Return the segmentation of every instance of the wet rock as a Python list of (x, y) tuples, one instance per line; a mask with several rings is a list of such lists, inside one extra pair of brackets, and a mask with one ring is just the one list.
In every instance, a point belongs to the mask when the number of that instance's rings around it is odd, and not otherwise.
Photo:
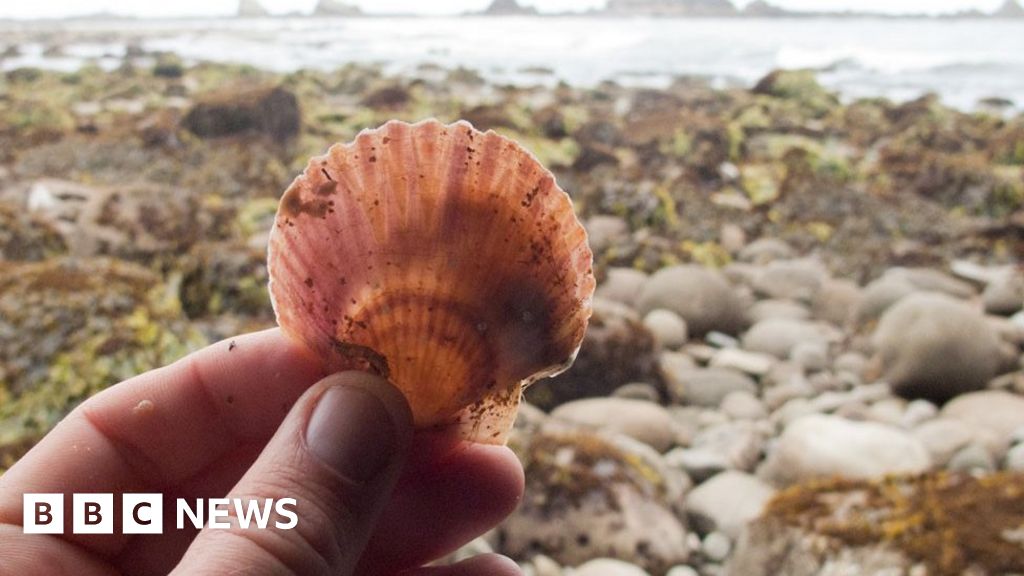
[(787, 359), (797, 345), (804, 343), (822, 343), (831, 335), (818, 324), (804, 321), (780, 318), (769, 318), (754, 325), (742, 336), (742, 345), (745, 350), (769, 354), (780, 359)]
[(741, 303), (728, 283), (720, 273), (693, 265), (681, 265), (662, 269), (652, 275), (643, 288), (637, 305), (642, 314), (658, 308), (663, 308), (674, 311), (686, 321), (691, 335), (702, 336), (708, 332), (715, 330), (733, 335), (743, 328), (746, 320)]
[(629, 268), (610, 267), (607, 272), (605, 280), (599, 284), (595, 292), (596, 297), (614, 301), (633, 306), (647, 281), (649, 276), (641, 271)]
[(236, 86), (207, 96), (199, 100), (182, 119), (182, 126), (199, 137), (208, 138), (254, 134), (267, 136), (274, 142), (283, 143), (297, 136), (300, 129), (300, 113), (297, 99), (292, 92), (280, 86)]
[(740, 391), (756, 394), (757, 386), (753, 379), (743, 373), (725, 368), (693, 368), (683, 367), (679, 369), (661, 362), (661, 372), (666, 384), (669, 396), (676, 403), (716, 408), (729, 393)]
[(687, 326), (684, 320), (676, 313), (666, 309), (656, 309), (649, 312), (644, 316), (643, 324), (652, 334), (656, 342), (664, 348), (676, 349), (687, 342)]
[(635, 312), (623, 305), (595, 298), (594, 312), (576, 361), (570, 369), (556, 377), (537, 381), (526, 390), (526, 399), (543, 409), (550, 409), (569, 400), (597, 396), (606, 396), (621, 385), (635, 381), (656, 382), (657, 349), (652, 335), (642, 324)]
[(1005, 391), (981, 391), (965, 394), (953, 399), (942, 408), (941, 416), (958, 420), (968, 425), (976, 435), (975, 439), (982, 441), (995, 456), (1001, 457), (1005, 452), (1015, 431), (1024, 426), (1024, 397)]
[(995, 375), (1000, 362), (998, 337), (980, 313), (967, 305), (944, 295), (922, 293), (905, 297), (884, 314), (873, 337), (873, 344), (878, 354), (884, 376), (897, 393), (909, 398), (923, 398), (939, 402), (982, 387)]
[(927, 470), (931, 464), (928, 452), (917, 439), (895, 427), (869, 422), (853, 422), (840, 417), (813, 414), (799, 418), (788, 425), (768, 455), (764, 468), (765, 475), (775, 484), (786, 485), (815, 478), (838, 476), (850, 478), (866, 478), (901, 472), (915, 473)]
[(654, 449), (622, 436), (606, 437), (586, 431), (558, 428), (547, 428), (537, 433), (521, 453), (527, 480), (526, 497), (520, 507), (497, 529), (502, 552), (523, 560), (537, 554), (547, 555), (562, 565), (578, 566), (597, 557), (627, 560), (652, 573), (662, 574), (672, 566), (685, 562), (689, 555), (686, 529), (671, 509), (685, 488), (685, 479), (679, 472), (665, 466)]
[(1012, 270), (1000, 274), (987, 285), (982, 295), (986, 313), (1009, 317), (1024, 308), (1024, 273)]
[(752, 91), (756, 94), (767, 95), (782, 99), (793, 100), (814, 114), (822, 114), (838, 105), (838, 99), (819, 84), (813, 72), (809, 70), (775, 70), (757, 82)]
[(673, 419), (665, 408), (654, 403), (641, 400), (631, 400), (623, 398), (590, 398), (569, 402), (558, 407), (550, 415), (580, 425), (627, 435), (648, 445), (660, 452), (667, 450), (674, 442)]
[(767, 502), (773, 497), (775, 490), (756, 477), (742, 472), (727, 471), (717, 475), (696, 487), (687, 494), (686, 501), (687, 514), (695, 530), (705, 535), (716, 531), (734, 539), (738, 537), (747, 523), (756, 518), (761, 514)]

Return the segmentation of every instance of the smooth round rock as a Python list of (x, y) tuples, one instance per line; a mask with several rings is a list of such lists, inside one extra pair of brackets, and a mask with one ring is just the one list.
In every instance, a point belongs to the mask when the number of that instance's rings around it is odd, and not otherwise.
[(968, 425), (970, 428), (994, 455), (1001, 456), (1008, 448), (1015, 431), (1024, 425), (1024, 397), (1005, 391), (986, 390), (963, 395), (954, 399), (945, 405), (940, 413), (942, 417), (956, 419)]
[(982, 295), (984, 306), (987, 313), (1004, 316), (1010, 316), (1024, 308), (1024, 272), (1010, 270), (1000, 274), (987, 285)]
[(732, 543), (729, 537), (717, 530), (706, 535), (702, 541), (701, 550), (706, 558), (714, 562), (723, 562), (728, 557), (732, 547)]
[(639, 311), (645, 314), (655, 309), (662, 308), (674, 311), (684, 319), (692, 336), (702, 336), (708, 332), (715, 330), (730, 334), (738, 333), (746, 323), (742, 302), (725, 279), (719, 272), (692, 265), (682, 265), (660, 269), (644, 285), (637, 303)]
[(922, 443), (910, 434), (892, 426), (871, 422), (855, 422), (836, 416), (814, 414), (800, 417), (788, 425), (771, 450), (763, 466), (768, 478), (777, 485), (785, 485), (817, 478), (836, 476), (851, 478), (872, 478), (894, 473), (920, 473), (930, 468), (931, 460), (928, 452)]
[(574, 576), (650, 576), (646, 571), (630, 563), (614, 559), (601, 558), (588, 561), (574, 570)]
[(941, 403), (960, 394), (980, 389), (995, 375), (1000, 363), (999, 338), (981, 313), (968, 305), (945, 295), (930, 293), (916, 293), (903, 298), (883, 315), (873, 338), (873, 344), (881, 364), (884, 379), (892, 385), (895, 392), (908, 398), (922, 398)]
[(735, 471), (724, 471), (692, 489), (686, 497), (686, 510), (693, 526), (699, 533), (706, 534), (716, 531), (720, 532), (732, 539), (738, 538), (745, 525), (760, 515), (765, 505), (775, 495), (775, 489), (753, 475)]
[(630, 268), (612, 267), (607, 270), (605, 280), (598, 285), (595, 291), (595, 296), (633, 306), (647, 281), (649, 277), (645, 272)]
[(678, 403), (709, 407), (718, 407), (724, 398), (731, 392), (744, 391), (755, 395), (758, 387), (753, 379), (738, 371), (722, 368), (707, 368), (673, 369), (662, 362), (662, 375), (666, 383), (669, 396)]
[(674, 349), (679, 347), (686, 343), (688, 336), (687, 326), (685, 320), (675, 312), (665, 309), (656, 309), (647, 313), (643, 319), (643, 323), (662, 347)]
[(810, 318), (810, 312), (805, 305), (799, 303), (791, 300), (767, 299), (756, 302), (747, 313), (752, 322), (757, 323), (763, 320), (772, 319), (779, 319), (806, 320)]
[(622, 398), (589, 398), (569, 402), (559, 406), (550, 413), (552, 417), (562, 419), (573, 423), (627, 435), (648, 445), (660, 452), (667, 450), (674, 443), (673, 418), (663, 406), (647, 401)]
[(822, 327), (814, 323), (798, 320), (782, 318), (769, 318), (754, 325), (742, 336), (742, 345), (744, 350), (769, 354), (780, 359), (788, 358), (794, 347), (799, 344), (809, 342), (814, 343), (823, 342), (827, 336)]

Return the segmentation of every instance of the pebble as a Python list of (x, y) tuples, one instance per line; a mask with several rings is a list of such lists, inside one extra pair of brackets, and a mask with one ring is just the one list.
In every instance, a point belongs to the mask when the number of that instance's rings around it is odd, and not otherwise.
[(660, 452), (667, 450), (674, 443), (673, 418), (664, 407), (649, 401), (609, 397), (597, 397), (577, 400), (560, 405), (551, 412), (551, 416), (577, 424), (605, 430), (626, 435), (642, 442)]
[(723, 399), (720, 406), (721, 411), (732, 419), (739, 420), (758, 420), (767, 417), (767, 412), (764, 406), (758, 398), (752, 393), (748, 391), (739, 390), (728, 393)]
[(644, 400), (655, 403), (660, 401), (660, 394), (658, 390), (654, 385), (644, 382), (632, 382), (623, 385), (611, 393), (613, 397), (638, 400)]
[(840, 476), (851, 478), (871, 478), (893, 473), (918, 473), (929, 469), (931, 462), (929, 454), (924, 445), (912, 435), (895, 427), (871, 422), (855, 422), (836, 416), (815, 414), (802, 417), (790, 423), (772, 447), (762, 468), (767, 478), (779, 486), (821, 477)]
[(677, 314), (671, 310), (661, 309), (656, 309), (647, 313), (643, 319), (643, 324), (652, 334), (656, 342), (663, 347), (674, 349), (679, 347), (686, 343), (688, 337), (686, 321)]
[(939, 417), (928, 421), (915, 428), (912, 433), (925, 447), (931, 456), (933, 463), (937, 466), (945, 466), (957, 451), (971, 442), (975, 436), (970, 426), (961, 421), (956, 419)]
[(644, 314), (654, 309), (663, 308), (674, 311), (684, 319), (692, 336), (700, 337), (711, 331), (719, 331), (729, 334), (735, 334), (745, 326), (746, 320), (740, 300), (722, 274), (696, 265), (681, 265), (664, 268), (654, 273), (642, 288), (637, 305), (640, 312)]
[(1024, 444), (1018, 444), (1014, 446), (1007, 452), (1005, 460), (1005, 468), (1010, 471), (1024, 472)]
[(1024, 273), (1014, 270), (1007, 270), (1000, 274), (987, 285), (982, 295), (984, 306), (987, 313), (1004, 316), (1010, 316), (1024, 308)]
[(959, 420), (968, 425), (994, 456), (1001, 457), (1009, 447), (1012, 434), (1024, 425), (1024, 397), (1003, 391), (979, 391), (960, 396), (947, 403), (940, 412), (942, 416)]
[(809, 302), (814, 298), (827, 276), (827, 272), (821, 263), (812, 259), (799, 259), (795, 260), (777, 260), (766, 265), (754, 281), (754, 288), (756, 292), (771, 298), (786, 299)]
[(668, 370), (663, 363), (661, 373), (664, 378), (670, 397), (678, 403), (689, 404), (706, 407), (718, 407), (724, 398), (730, 393), (736, 391), (746, 391), (753, 394), (757, 392), (757, 386), (754, 380), (742, 373), (734, 370), (723, 368), (693, 368)]
[(766, 264), (772, 261), (793, 258), (794, 252), (792, 248), (782, 240), (770, 237), (757, 239), (750, 243), (741, 250), (739, 254), (739, 259), (744, 262), (759, 264)]
[(714, 562), (722, 562), (728, 558), (732, 548), (732, 543), (728, 536), (718, 531), (714, 531), (706, 535), (702, 541), (701, 550), (705, 557)]
[(665, 576), (702, 576), (695, 569), (689, 566), (683, 565), (673, 567), (667, 572)]
[(765, 505), (775, 495), (775, 490), (757, 477), (746, 473), (734, 471), (727, 471), (721, 473), (692, 489), (686, 496), (686, 510), (692, 525), (699, 533), (706, 534), (717, 531), (734, 540), (738, 537), (747, 523), (760, 515)]
[(828, 366), (828, 344), (821, 341), (806, 341), (795, 344), (790, 351), (789, 359), (809, 371), (818, 372), (825, 370)]
[(973, 473), (985, 473), (994, 471), (997, 466), (995, 460), (986, 448), (980, 444), (973, 442), (957, 451), (948, 462), (947, 467), (950, 471), (955, 471)]
[(613, 267), (608, 269), (604, 282), (600, 283), (595, 291), (595, 297), (615, 301), (632, 306), (648, 280), (648, 274), (631, 268)]
[(634, 565), (620, 560), (607, 558), (601, 558), (589, 561), (576, 568), (573, 572), (573, 576), (650, 576), (649, 573)]
[(808, 320), (811, 316), (810, 312), (805, 305), (789, 300), (766, 299), (757, 302), (752, 306), (748, 312), (749, 319), (756, 324), (762, 320), (775, 319)]
[(737, 370), (752, 376), (765, 376), (779, 361), (770, 355), (733, 348), (728, 348), (717, 351), (710, 360), (710, 366), (716, 368)]
[(770, 318), (761, 321), (751, 327), (742, 337), (742, 346), (745, 351), (757, 352), (771, 355), (779, 359), (785, 359), (790, 357), (791, 352), (796, 345), (803, 343), (818, 343), (824, 341), (827, 335), (818, 324), (806, 321), (784, 318)]

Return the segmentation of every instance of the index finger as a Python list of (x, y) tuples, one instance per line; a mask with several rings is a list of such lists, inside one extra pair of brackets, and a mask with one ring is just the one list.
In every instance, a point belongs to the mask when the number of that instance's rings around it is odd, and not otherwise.
[(286, 338), (277, 328), (220, 342), (188, 356), (167, 367), (148, 372), (107, 389), (76, 408), (36, 446), (0, 478), (0, 523), (20, 524), (23, 492), (87, 493), (92, 492), (161, 491), (185, 481), (233, 452), (238, 446), (265, 441), (271, 437), (292, 404), (310, 386), (324, 376), (321, 363), (300, 345)]

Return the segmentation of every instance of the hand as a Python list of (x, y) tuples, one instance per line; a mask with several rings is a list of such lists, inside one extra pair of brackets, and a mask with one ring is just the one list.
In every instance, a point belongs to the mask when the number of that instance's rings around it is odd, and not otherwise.
[[(446, 568), (420, 568), (424, 563), (450, 552), (495, 525), (515, 507), (523, 491), (522, 467), (508, 448), (464, 443), (436, 433), (412, 432), (409, 409), (401, 394), (384, 380), (363, 373), (343, 373), (324, 378), (318, 361), (274, 329), (215, 344), (166, 367), (127, 380), (82, 403), (0, 479), (0, 574), (111, 575), (189, 574), (419, 576), (519, 575), (518, 567), (503, 557), (486, 555)], [(66, 498), (64, 535), (25, 535), (21, 529), (23, 493), (114, 493), (118, 516), (121, 493), (163, 493), (165, 531), (159, 535), (71, 535), (70, 497)], [(295, 499), (298, 523), (294, 530), (265, 529), (177, 530), (174, 509), (176, 499), (225, 497)]]

